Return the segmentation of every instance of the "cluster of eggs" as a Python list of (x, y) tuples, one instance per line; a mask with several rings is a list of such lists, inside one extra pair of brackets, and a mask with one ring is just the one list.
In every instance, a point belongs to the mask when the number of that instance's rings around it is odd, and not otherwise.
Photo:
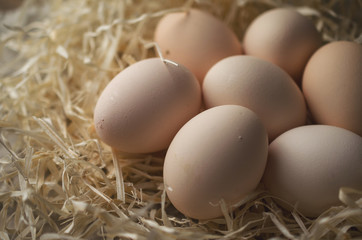
[[(208, 13), (195, 9), (167, 14), (158, 23), (154, 37), (167, 61), (160, 58), (151, 58), (140, 61), (123, 70), (106, 86), (95, 107), (94, 120), (97, 133), (104, 142), (121, 151), (133, 153), (147, 153), (167, 149), (164, 165), (164, 182), (169, 199), (178, 210), (187, 216), (199, 219), (211, 219), (222, 215), (221, 203), (225, 202), (229, 207), (237, 203), (250, 193), (262, 182), (270, 193), (290, 204), (307, 216), (316, 216), (331, 206), (338, 204), (338, 191), (340, 187), (362, 188), (362, 46), (352, 42), (343, 41), (330, 43), (323, 46), (320, 35), (308, 18), (291, 9), (272, 9), (262, 14), (252, 22), (245, 33), (242, 45), (232, 30), (221, 21)], [(307, 124), (307, 106), (314, 122)]]

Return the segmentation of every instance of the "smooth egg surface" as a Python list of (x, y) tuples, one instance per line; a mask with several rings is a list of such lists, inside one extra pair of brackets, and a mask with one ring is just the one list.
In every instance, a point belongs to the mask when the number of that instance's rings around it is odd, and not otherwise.
[(289, 129), (305, 124), (306, 120), (306, 108), (304, 99), (300, 90), (296, 84), (287, 73), (277, 66), (267, 61), (251, 56), (240, 55), (226, 58), (218, 62), (210, 69), (205, 78), (202, 86), (203, 96), (206, 108), (228, 104), (234, 104), (243, 106), (248, 108), (255, 112), (260, 118), (267, 129), (270, 141), (279, 135)]
[(159, 22), (155, 31), (154, 38), (160, 47), (165, 58), (181, 63), (193, 72), (201, 83), (206, 73), (212, 65), (223, 58), (233, 55), (242, 54), (241, 45), (237, 37), (227, 25), (223, 22), (209, 13), (194, 9), (190, 9), (189, 11), (183, 12), (171, 13), (164, 16)]
[(245, 53), (248, 55), (256, 56), (269, 61), (279, 66), (283, 69), (298, 83), (300, 82), (305, 65), (312, 54), (318, 49), (321, 44), (321, 38), (313, 23), (306, 17), (300, 14), (295, 10), (287, 8), (276, 8), (265, 12), (257, 17), (250, 25), (246, 31), (244, 38), (243, 45)]
[(324, 211), (333, 206), (337, 206), (342, 204), (339, 200), (338, 196), (340, 187), (347, 187), (362, 190), (362, 137), (352, 132), (339, 127), (324, 125), (310, 125), (303, 126), (287, 131), (274, 140), (269, 146), (268, 161), (263, 181), (267, 189), (275, 196), (289, 202), (290, 206), (282, 203), (280, 204), (290, 210), (295, 206), (301, 213), (309, 217), (315, 217), (320, 215)]
[(198, 219), (208, 219), (218, 217), (222, 215), (220, 204), (222, 200), (228, 205), (234, 204), (253, 191), (258, 185), (263, 173), (266, 163), (268, 142), (266, 130), (255, 113), (245, 107), (234, 105), (225, 105), (209, 109), (195, 116), (182, 127), (173, 140), (166, 154), (164, 165), (164, 181), (169, 199), (178, 210), (187, 216)]
[(303, 76), (302, 87), (308, 106), (313, 118), (317, 123), (338, 126), (354, 132), (362, 136), (362, 45), (353, 42), (341, 41), (337, 41), (327, 44), (322, 47), (312, 56), (307, 65)]
[(167, 148), (175, 134), (186, 122), (200, 111), (201, 101), (201, 93), (200, 86), (196, 78), (188, 69), (181, 65), (164, 62), (158, 58), (153, 58), (142, 60), (130, 66), (122, 71), (106, 86), (97, 102), (94, 113), (94, 119), (96, 131), (102, 141), (120, 151), (132, 153), (145, 153), (159, 151)]

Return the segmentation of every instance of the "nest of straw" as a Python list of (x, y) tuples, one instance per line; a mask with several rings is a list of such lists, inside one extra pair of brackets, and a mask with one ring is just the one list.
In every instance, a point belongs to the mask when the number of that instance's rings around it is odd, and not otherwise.
[(342, 1), (326, 0), (304, 1), (264, 0), (215, 1), (209, 0), (190, 1), (102, 0), (60, 0), (48, 1), (26, 0), (17, 9), (0, 13), (0, 86), (0, 239), (235, 239), (266, 239), (270, 238), (287, 239), (350, 239), (362, 237), (362, 193), (352, 189), (340, 189), (341, 206), (331, 208), (316, 219), (305, 218), (296, 211), (289, 212), (278, 207), (271, 196), (260, 188), (242, 201), (233, 213), (226, 212), (222, 218), (205, 221), (199, 221), (185, 217), (176, 211), (166, 197), (163, 184), (162, 169), (164, 152), (145, 155), (126, 155), (114, 151), (97, 138), (92, 121), (94, 105), (103, 89), (116, 74), (129, 65), (142, 59), (155, 56), (155, 49), (149, 48), (157, 22), (166, 12), (179, 11), (188, 6), (204, 9), (226, 22), (241, 39), (248, 24), (263, 11), (274, 7), (291, 6), (312, 19), (326, 42), (342, 39), (362, 43), (362, 1)]

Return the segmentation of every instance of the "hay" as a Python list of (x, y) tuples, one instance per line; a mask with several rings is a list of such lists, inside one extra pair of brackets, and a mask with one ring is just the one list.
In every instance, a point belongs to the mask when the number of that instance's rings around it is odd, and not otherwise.
[[(340, 196), (343, 206), (331, 208), (316, 219), (307, 219), (296, 211), (288, 212), (278, 207), (271, 196), (260, 188), (238, 204), (236, 212), (229, 213), (224, 205), (224, 217), (207, 221), (199, 221), (186, 218), (175, 210), (166, 197), (162, 177), (163, 152), (149, 155), (127, 155), (114, 151), (99, 141), (95, 133), (92, 118), (94, 106), (101, 92), (114, 75), (134, 62), (157, 55), (152, 44), (153, 31), (159, 18), (167, 12), (180, 10), (191, 6), (204, 9), (226, 22), (237, 34), (240, 39), (251, 20), (264, 11), (273, 7), (290, 5), (291, 1), (272, 0), (207, 1), (176, 1), (104, 0), (100, 1), (84, 0), (45, 1), (27, 0), (16, 10), (1, 13), (0, 41), (0, 143), (1, 147), (0, 170), (0, 239), (237, 239), (318, 239), (322, 238), (349, 239), (362, 237), (362, 193), (351, 189), (341, 189)], [(361, 15), (362, 1), (319, 1), (293, 1), (295, 7), (314, 21), (325, 42), (342, 39), (362, 43)]]

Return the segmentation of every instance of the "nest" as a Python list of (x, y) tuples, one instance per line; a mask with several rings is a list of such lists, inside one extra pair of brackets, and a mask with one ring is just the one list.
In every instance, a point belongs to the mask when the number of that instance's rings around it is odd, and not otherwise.
[(362, 193), (352, 189), (340, 189), (341, 206), (331, 208), (316, 219), (306, 218), (296, 211), (289, 212), (278, 207), (274, 202), (274, 198), (260, 188), (245, 198), (233, 213), (225, 211), (222, 218), (204, 221), (187, 218), (175, 210), (167, 198), (163, 186), (162, 171), (164, 152), (141, 155), (124, 154), (114, 151), (97, 138), (92, 120), (95, 103), (105, 86), (119, 71), (140, 60), (157, 55), (152, 45), (153, 32), (158, 21), (165, 13), (182, 10), (191, 6), (208, 11), (228, 24), (241, 39), (248, 24), (260, 13), (273, 7), (290, 6), (312, 19), (326, 42), (342, 39), (362, 43), (361, 14), (362, 4), (361, 0), (351, 1), (318, 0), (312, 1), (257, 0), (222, 1), (210, 0), (189, 1), (93, 0), (64, 0), (44, 1), (28, 0), (16, 9), (0, 12), (0, 47), (0, 146), (0, 239), (235, 239), (354, 239), (362, 236)]

